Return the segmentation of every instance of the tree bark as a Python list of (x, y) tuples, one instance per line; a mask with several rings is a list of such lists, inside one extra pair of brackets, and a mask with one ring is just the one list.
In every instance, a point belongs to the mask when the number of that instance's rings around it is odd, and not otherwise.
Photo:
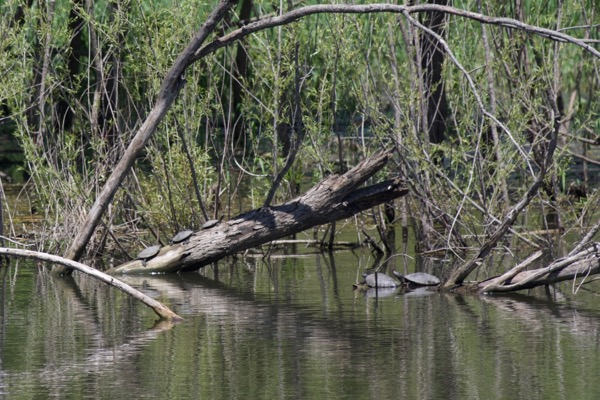
[(209, 229), (195, 232), (187, 242), (163, 247), (156, 257), (147, 261), (135, 260), (112, 269), (107, 273), (114, 274), (138, 274), (162, 272), (175, 272), (195, 270), (225, 257), (304, 230), (314, 226), (328, 223), (351, 216), (382, 203), (406, 195), (408, 191), (400, 179), (393, 179), (362, 188), (357, 188), (384, 167), (390, 157), (391, 152), (382, 152), (365, 160), (343, 175), (332, 175), (321, 182), (300, 197), (281, 205), (257, 209), (240, 215)]

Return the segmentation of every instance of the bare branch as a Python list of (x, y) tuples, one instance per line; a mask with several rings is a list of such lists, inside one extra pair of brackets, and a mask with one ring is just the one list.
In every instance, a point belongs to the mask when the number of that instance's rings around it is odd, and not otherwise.
[(58, 256), (45, 253), (27, 250), (0, 247), (0, 254), (4, 254), (16, 257), (30, 258), (63, 265), (91, 276), (101, 281), (122, 291), (140, 301), (152, 309), (160, 317), (167, 320), (176, 321), (180, 321), (183, 319), (163, 304), (147, 296), (143, 293), (123, 282), (113, 277), (81, 263), (66, 259)]
[(581, 47), (596, 57), (600, 59), (600, 52), (584, 41), (564, 33), (553, 30), (530, 25), (514, 19), (501, 17), (491, 17), (482, 14), (447, 6), (428, 4), (409, 6), (390, 4), (379, 4), (357, 5), (334, 4), (328, 5), (323, 4), (298, 8), (282, 15), (260, 19), (239, 28), (199, 49), (194, 56), (189, 60), (190, 64), (222, 47), (227, 45), (253, 33), (274, 27), (289, 24), (309, 15), (333, 13), (342, 14), (394, 13), (402, 13), (413, 14), (418, 13), (441, 12), (477, 21), (482, 23), (520, 30), (553, 40), (571, 43)]
[[(562, 281), (574, 279), (578, 277), (596, 274), (600, 271), (600, 260), (599, 243), (594, 244), (582, 251), (557, 260), (544, 268), (535, 269), (530, 271), (519, 271), (510, 278), (513, 283), (505, 284), (507, 275), (515, 271), (519, 267), (516, 267), (508, 273), (500, 277), (482, 283), (483, 286), (480, 292), (506, 292), (527, 289), (537, 286), (550, 284)], [(536, 257), (536, 253), (529, 258)]]
[[(167, 74), (163, 82), (155, 104), (153, 108), (135, 135), (101, 191), (66, 254), (66, 258), (74, 260), (80, 259), (101, 217), (110, 203), (141, 150), (143, 149), (174, 102), (184, 82), (182, 76), (189, 64), (190, 59), (229, 10), (234, 6), (235, 2), (231, 0), (222, 0), (209, 16), (204, 24), (198, 31), (186, 48), (180, 54)], [(69, 269), (57, 269), (56, 273), (70, 273)]]
[(535, 176), (534, 170), (526, 153), (513, 136), (508, 127), (496, 118), (496, 116), (489, 112), (485, 107), (478, 91), (477, 90), (475, 83), (468, 72), (458, 60), (444, 39), (432, 30), (419, 23), (406, 12), (404, 14), (409, 21), (414, 25), (423, 30), (437, 39), (447, 53), (450, 59), (463, 74), (467, 80), (473, 94), (482, 113), (491, 120), (504, 131), (515, 146), (525, 161), (526, 161), (532, 176)]

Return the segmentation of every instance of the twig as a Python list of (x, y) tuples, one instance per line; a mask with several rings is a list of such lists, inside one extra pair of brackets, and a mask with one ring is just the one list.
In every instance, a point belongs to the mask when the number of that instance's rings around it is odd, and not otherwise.
[(563, 148), (559, 147), (559, 150), (568, 154), (572, 156), (583, 160), (591, 164), (600, 165), (600, 161), (586, 157), (580, 154), (578, 154), (566, 148)]

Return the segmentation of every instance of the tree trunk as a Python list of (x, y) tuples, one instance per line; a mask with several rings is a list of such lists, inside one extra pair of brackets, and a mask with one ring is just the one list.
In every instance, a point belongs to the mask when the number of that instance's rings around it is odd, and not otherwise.
[[(437, 39), (424, 32), (421, 37), (421, 64), (423, 72), (423, 80), (427, 105), (427, 127), (425, 127), (430, 143), (440, 144), (445, 140), (447, 127), (446, 120), (448, 112), (448, 107), (442, 73), (445, 56), (443, 49)], [(440, 12), (424, 13), (423, 24), (441, 37), (445, 37), (446, 18), (446, 14)], [(448, 0), (434, 0), (429, 3), (445, 6), (448, 4)]]
[[(232, 96), (231, 106), (233, 109), (233, 131), (234, 133), (233, 142), (236, 147), (243, 147), (245, 143), (245, 134), (246, 124), (244, 120), (242, 105), (243, 97), (243, 86), (247, 81), (249, 69), (248, 66), (248, 56), (243, 41), (239, 41), (237, 45), (236, 55), (234, 67), (231, 78)], [(250, 20), (253, 4), (253, 0), (243, 0), (238, 16), (240, 20), (246, 22)]]
[(298, 198), (281, 205), (257, 209), (235, 217), (212, 228), (195, 232), (187, 242), (163, 247), (156, 257), (147, 261), (135, 260), (110, 270), (109, 274), (136, 273), (174, 272), (195, 270), (225, 257), (245, 250), (304, 230), (314, 226), (328, 223), (354, 215), (363, 210), (407, 194), (407, 190), (400, 179), (393, 179), (362, 188), (357, 188), (384, 167), (390, 157), (391, 152), (383, 152), (365, 160), (343, 175), (334, 175), (327, 178)]
[[(85, 22), (80, 13), (76, 10), (83, 7), (83, 0), (74, 0), (69, 15), (69, 19), (68, 28), (72, 36), (70, 40), (67, 63), (69, 78), (74, 82), (69, 82), (68, 87), (77, 91), (81, 90), (74, 84), (79, 73), (82, 62), (82, 58), (88, 54), (87, 44), (84, 40), (84, 26)], [(57, 114), (54, 123), (54, 128), (56, 132), (65, 131), (70, 131), (73, 126), (73, 120), (74, 116), (73, 109), (69, 103), (69, 95), (64, 91), (61, 95), (56, 104), (56, 110)]]

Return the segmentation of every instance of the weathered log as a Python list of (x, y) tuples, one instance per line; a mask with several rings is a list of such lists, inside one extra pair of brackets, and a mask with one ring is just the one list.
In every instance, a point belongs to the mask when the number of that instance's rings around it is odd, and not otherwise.
[(527, 266), (535, 259), (539, 258), (540, 252), (535, 253), (518, 266), (501, 276), (492, 278), (482, 282), (477, 283), (477, 292), (486, 293), (511, 292), (528, 289), (539, 286), (549, 285), (563, 281), (574, 280), (577, 278), (585, 278), (600, 273), (600, 243), (594, 243), (590, 247), (575, 254), (554, 261), (545, 267), (526, 271), (522, 271), (522, 268)]
[(110, 274), (137, 274), (188, 271), (197, 269), (225, 257), (304, 230), (314, 226), (328, 223), (352, 216), (359, 212), (404, 195), (408, 192), (401, 179), (393, 179), (359, 189), (358, 187), (384, 167), (392, 153), (388, 151), (379, 153), (365, 160), (343, 175), (333, 175), (325, 179), (300, 197), (281, 205), (257, 209), (240, 215), (209, 229), (196, 232), (184, 243), (163, 247), (157, 256), (144, 262), (135, 260), (116, 267), (109, 271)]

